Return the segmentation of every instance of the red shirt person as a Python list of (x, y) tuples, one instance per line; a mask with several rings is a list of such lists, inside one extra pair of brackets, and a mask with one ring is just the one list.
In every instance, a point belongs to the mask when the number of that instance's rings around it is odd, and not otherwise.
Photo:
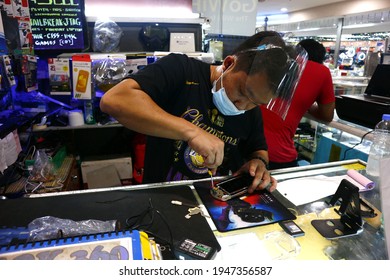
[(335, 104), (335, 98), (331, 74), (328, 68), (322, 64), (325, 54), (325, 49), (323, 45), (312, 39), (306, 39), (298, 43), (308, 52), (309, 58), (292, 100), (288, 113), (285, 120), (263, 106), (261, 108), (263, 117), (264, 131), (268, 147), (270, 169), (274, 169), (297, 166), (297, 161), (298, 155), (294, 143), (294, 135), (301, 120), (305, 113), (308, 113), (318, 120), (325, 122), (329, 122), (333, 119)]

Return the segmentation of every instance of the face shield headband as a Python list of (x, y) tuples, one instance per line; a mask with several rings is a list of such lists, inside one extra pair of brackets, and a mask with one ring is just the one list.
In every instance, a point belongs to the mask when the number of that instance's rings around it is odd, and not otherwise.
[[(268, 76), (270, 82), (273, 86), (274, 94), (273, 92), (273, 97), (268, 103), (266, 107), (278, 115), (284, 120), (286, 117), (295, 91), (308, 59), (308, 55), (304, 48), (298, 45), (295, 51), (295, 57), (290, 57), (286, 51), (280, 47), (270, 44), (265, 45), (261, 45), (257, 48), (244, 51), (244, 52), (251, 51), (256, 53), (251, 67), (248, 73), (251, 75), (257, 72), (265, 72)], [(284, 53), (274, 51), (271, 55), (271, 51), (267, 52), (269, 50), (274, 50), (277, 49), (281, 50)]]

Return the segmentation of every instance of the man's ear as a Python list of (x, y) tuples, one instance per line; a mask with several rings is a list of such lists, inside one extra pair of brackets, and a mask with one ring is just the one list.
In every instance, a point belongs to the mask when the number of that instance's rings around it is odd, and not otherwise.
[(223, 61), (223, 71), (225, 71), (229, 69), (229, 68), (233, 68), (235, 64), (236, 60), (236, 57), (231, 55), (227, 56), (226, 57)]

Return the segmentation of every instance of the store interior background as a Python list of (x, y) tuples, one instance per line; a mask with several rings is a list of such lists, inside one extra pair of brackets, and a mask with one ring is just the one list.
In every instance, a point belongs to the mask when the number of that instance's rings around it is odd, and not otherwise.
[[(199, 44), (196, 45), (196, 51), (208, 51), (208, 40), (218, 40), (224, 42), (223, 56), (227, 55), (236, 44), (242, 40), (241, 36), (249, 36), (261, 30), (273, 30), (282, 33), (287, 41), (291, 43), (297, 43), (300, 39), (309, 37), (319, 40), (329, 51), (331, 67), (335, 66), (332, 59), (340, 59), (339, 64), (344, 64), (349, 71), (352, 67), (357, 73), (349, 73), (351, 74), (361, 75), (373, 73), (362, 73), (362, 60), (357, 59), (358, 54), (381, 51), (385, 51), (385, 40), (390, 36), (390, 4), (383, 0), (366, 1), (358, 0), (344, 0), (286, 1), (280, 0), (236, 1), (232, 0), (208, 1), (139, 1), (135, 4), (131, 1), (117, 0), (113, 3), (107, 4), (100, 0), (86, 0), (86, 14), (88, 22), (92, 23), (100, 16), (104, 15), (123, 25), (132, 18), (131, 22), (186, 23), (200, 23), (202, 27), (203, 43), (199, 50)], [(140, 42), (131, 42), (122, 47), (124, 51), (140, 51)], [(356, 56), (353, 61), (346, 59), (342, 60), (339, 55), (354, 49)], [(280, 11), (281, 7), (285, 7), (288, 11)], [(366, 57), (362, 55), (358, 58)]]
[[(100, 0), (85, 0), (85, 13), (87, 24), (87, 46), (81, 52), (96, 55), (92, 47), (92, 36), (96, 20), (106, 18), (115, 22), (124, 31), (120, 41), (118, 53), (134, 54), (139, 53), (152, 53), (156, 51), (169, 51), (169, 42), (160, 47), (148, 46), (139, 37), (140, 29), (146, 26), (168, 30), (172, 33), (193, 33), (195, 38), (195, 52), (212, 52), (210, 46), (216, 42), (223, 42), (221, 59), (247, 37), (262, 30), (272, 30), (280, 32), (288, 43), (295, 44), (304, 38), (312, 38), (322, 42), (328, 51), (325, 63), (334, 77), (364, 77), (369, 78), (384, 53), (389, 52), (390, 22), (390, 2), (386, 0), (292, 0), (288, 1), (278, 0), (220, 0), (216, 1), (208, 0), (133, 1), (121, 0), (106, 1)], [(39, 131), (31, 131), (32, 125), (40, 122), (43, 116), (48, 115), (57, 109), (56, 104), (50, 103), (55, 108), (50, 108), (21, 123), (17, 122), (10, 128), (19, 130), (21, 142), (49, 140), (66, 144), (68, 154), (74, 154), (76, 167), (86, 160), (100, 156), (114, 156), (119, 155), (132, 158), (133, 164), (137, 161), (135, 153), (137, 139), (135, 134), (119, 125), (101, 129), (100, 123), (107, 123), (110, 119), (99, 111), (99, 96), (105, 92), (95, 92), (93, 100), (96, 118), (96, 124), (86, 125), (79, 129), (60, 127)], [(68, 57), (75, 53), (68, 51), (37, 51), (33, 54), (38, 57), (38, 92), (57, 101), (84, 110), (84, 105), (66, 96), (51, 96), (47, 77), (39, 71), (47, 67), (46, 60), (51, 57)], [(317, 149), (319, 130), (316, 123), (303, 121), (297, 147), (305, 161), (315, 163), (315, 153)], [(28, 94), (13, 86), (8, 90), (2, 89), (0, 97), (0, 123), (12, 120), (6, 113), (15, 107), (15, 95)], [(332, 130), (323, 127), (321, 133), (329, 133), (333, 136), (341, 132)], [(336, 156), (328, 155), (324, 161), (340, 159), (341, 148)], [(352, 89), (342, 87), (337, 89), (336, 94), (343, 94)], [(9, 181), (8, 177), (1, 175), (0, 182)], [(81, 180), (80, 170), (76, 170), (76, 177)], [(360, 141), (359, 137), (352, 140), (348, 138), (347, 142)], [(279, 11), (282, 6), (287, 8), (287, 12)], [(80, 188), (80, 180), (74, 188)], [(362, 156), (351, 153), (349, 156)], [(213, 63), (221, 63), (218, 59)], [(62, 120), (61, 116), (55, 120)], [(363, 153), (363, 160), (367, 156)], [(137, 172), (133, 168), (133, 175)]]

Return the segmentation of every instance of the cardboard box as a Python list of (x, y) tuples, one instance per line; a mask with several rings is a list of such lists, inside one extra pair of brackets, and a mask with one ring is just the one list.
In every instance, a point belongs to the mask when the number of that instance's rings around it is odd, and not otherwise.
[(83, 161), (81, 164), (82, 179), (85, 188), (93, 189), (98, 188), (103, 188), (119, 186), (132, 185), (132, 162), (131, 157), (125, 157), (123, 158), (119, 158), (102, 160), (88, 161)]

